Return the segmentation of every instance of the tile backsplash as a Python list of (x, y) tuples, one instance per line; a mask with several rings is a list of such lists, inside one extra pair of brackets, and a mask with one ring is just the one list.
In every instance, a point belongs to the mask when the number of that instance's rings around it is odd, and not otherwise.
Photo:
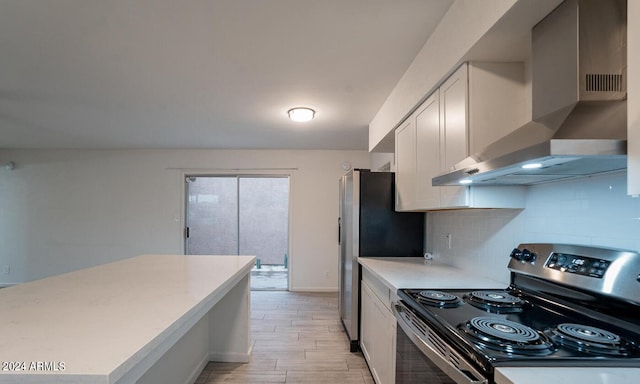
[(505, 284), (510, 280), (507, 266), (509, 252), (520, 243), (531, 242), (547, 242), (570, 243), (640, 250), (640, 200), (626, 195), (626, 171), (616, 173), (529, 187), (526, 200), (526, 208), (515, 210), (464, 210), (431, 212), (427, 214), (427, 250), (433, 253), (436, 258), (448, 264), (455, 265), (478, 274), (493, 278)]

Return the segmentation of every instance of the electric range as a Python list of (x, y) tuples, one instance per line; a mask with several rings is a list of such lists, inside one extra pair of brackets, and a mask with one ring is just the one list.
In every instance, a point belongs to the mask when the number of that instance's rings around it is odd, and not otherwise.
[(406, 364), (415, 360), (415, 356), (408, 358), (409, 348), (419, 349), (438, 374), (428, 373), (444, 383), (493, 383), (494, 367), (572, 366), (640, 367), (640, 254), (630, 251), (561, 244), (521, 244), (511, 252), (508, 268), (511, 272), (511, 283), (506, 289), (456, 290), (405, 289), (397, 291), (400, 301), (394, 305), (400, 336), (410, 339), (409, 347), (399, 342), (396, 367), (398, 383), (414, 382), (405, 378), (416, 376), (405, 372), (412, 370)]

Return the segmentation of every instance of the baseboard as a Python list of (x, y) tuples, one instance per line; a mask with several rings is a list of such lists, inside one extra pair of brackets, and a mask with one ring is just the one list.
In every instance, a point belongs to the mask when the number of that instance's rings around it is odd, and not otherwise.
[(194, 384), (197, 380), (207, 365), (209, 361), (209, 357), (205, 354), (202, 359), (185, 381), (184, 384)]
[(251, 352), (245, 354), (241, 353), (221, 353), (211, 352), (209, 355), (209, 361), (221, 362), (249, 363), (251, 359)]
[(314, 292), (333, 293), (337, 293), (338, 291), (337, 289), (333, 288), (327, 288), (307, 287), (296, 287), (298, 288), (293, 288), (289, 290), (292, 292), (298, 292), (302, 293), (307, 292)]

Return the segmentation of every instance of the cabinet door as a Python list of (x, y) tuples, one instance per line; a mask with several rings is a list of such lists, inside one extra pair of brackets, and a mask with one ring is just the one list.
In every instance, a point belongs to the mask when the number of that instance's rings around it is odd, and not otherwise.
[(427, 99), (415, 112), (416, 146), (416, 170), (415, 174), (416, 184), (416, 204), (420, 209), (439, 208), (440, 204), (440, 187), (433, 187), (431, 179), (439, 174), (440, 166), (440, 126), (439, 95), (436, 91), (432, 96)]
[(371, 355), (374, 349), (373, 340), (374, 331), (373, 330), (373, 322), (372, 320), (374, 312), (373, 305), (373, 293), (364, 281), (361, 282), (361, 309), (360, 332), (360, 346), (366, 359), (371, 366)]
[(361, 333), (360, 338), (361, 348), (366, 359), (373, 377), (377, 384), (384, 384), (393, 383), (395, 379), (395, 319), (390, 311), (380, 299), (376, 295), (373, 289), (362, 279), (361, 288)]
[(375, 352), (372, 358), (375, 369), (375, 374), (378, 380), (377, 383), (382, 384), (392, 383), (391, 373), (393, 371), (391, 364), (393, 360), (392, 355), (392, 340), (390, 336), (391, 329), (389, 326), (389, 317), (393, 316), (380, 300), (374, 299), (374, 313), (373, 318), (375, 333), (375, 348)]
[[(468, 87), (467, 64), (463, 64), (440, 88), (440, 143), (441, 147), (440, 158), (440, 173), (448, 171), (450, 167), (465, 159), (468, 155), (468, 123), (467, 119), (468, 103)], [(441, 191), (441, 207), (446, 208), (467, 206), (467, 187), (439, 187)]]
[(401, 126), (396, 129), (395, 136), (396, 172), (395, 176), (396, 184), (396, 198), (395, 207), (396, 211), (404, 211), (414, 208), (415, 204), (415, 160), (415, 126), (412, 115)]

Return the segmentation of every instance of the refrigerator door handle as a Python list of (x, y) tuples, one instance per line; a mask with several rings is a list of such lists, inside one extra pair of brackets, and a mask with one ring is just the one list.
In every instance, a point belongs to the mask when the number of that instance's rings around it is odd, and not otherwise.
[(341, 219), (339, 216), (338, 221), (338, 245), (342, 244), (341, 243)]

